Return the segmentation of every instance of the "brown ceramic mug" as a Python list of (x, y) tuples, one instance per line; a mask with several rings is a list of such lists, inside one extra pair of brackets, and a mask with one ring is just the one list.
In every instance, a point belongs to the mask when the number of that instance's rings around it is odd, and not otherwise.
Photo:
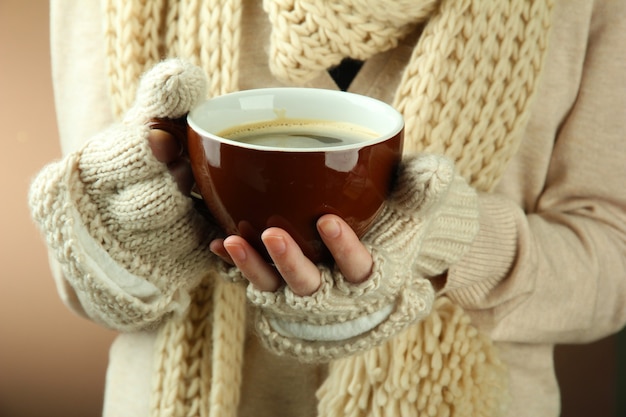
[[(328, 213), (340, 215), (351, 226), (360, 238), (374, 221), (389, 193), (402, 152), (404, 124), (401, 115), (389, 105), (368, 97), (339, 91), (307, 88), (271, 88), (242, 91), (213, 98), (201, 103), (188, 114), (186, 149), (189, 155), (197, 189), (209, 211), (226, 233), (240, 235), (269, 260), (260, 238), (261, 233), (269, 227), (280, 227), (290, 233), (308, 258), (315, 262), (331, 260), (316, 229), (316, 220)], [(176, 126), (155, 122), (152, 126), (176, 131)]]

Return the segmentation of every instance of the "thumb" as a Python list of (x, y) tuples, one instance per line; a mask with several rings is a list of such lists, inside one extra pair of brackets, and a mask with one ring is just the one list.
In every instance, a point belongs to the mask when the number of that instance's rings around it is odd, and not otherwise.
[(454, 166), (452, 161), (443, 156), (428, 154), (421, 154), (406, 157), (400, 165), (397, 177), (390, 201), (398, 210), (414, 214), (418, 212), (424, 213), (437, 204), (446, 194), (454, 178)]
[(206, 97), (207, 85), (207, 79), (202, 69), (182, 59), (169, 59), (161, 62), (153, 67), (143, 75), (140, 81), (134, 104), (124, 118), (125, 122), (143, 123), (152, 118), (179, 118), (185, 115), (193, 106)]

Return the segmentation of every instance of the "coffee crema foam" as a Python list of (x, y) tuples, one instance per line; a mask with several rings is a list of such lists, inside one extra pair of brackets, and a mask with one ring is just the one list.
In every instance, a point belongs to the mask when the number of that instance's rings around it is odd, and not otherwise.
[(319, 148), (349, 145), (373, 139), (379, 136), (375, 131), (352, 123), (318, 120), (281, 118), (272, 120), (239, 125), (228, 128), (218, 133), (218, 136), (243, 143), (260, 146), (286, 148)]

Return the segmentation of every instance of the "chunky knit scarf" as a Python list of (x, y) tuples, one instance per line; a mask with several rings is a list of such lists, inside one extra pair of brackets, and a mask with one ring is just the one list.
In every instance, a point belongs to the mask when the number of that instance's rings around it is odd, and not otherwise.
[[(518, 148), (529, 113), (530, 102), (536, 90), (547, 45), (553, 0), (338, 0), (264, 0), (264, 6), (272, 26), (269, 66), (275, 76), (289, 84), (305, 83), (348, 57), (363, 60), (395, 47), (401, 39), (420, 25), (424, 27), (397, 89), (393, 105), (406, 117), (406, 152), (424, 151), (443, 154), (452, 158), (461, 174), (480, 191), (491, 191)], [(472, 326), (466, 313), (444, 296), (438, 299), (430, 317), (383, 345), (368, 352), (330, 363), (328, 377), (318, 392), (320, 416), (410, 415), (493, 416), (502, 414), (506, 403), (506, 372), (491, 342)], [(242, 0), (104, 0), (109, 85), (114, 113), (119, 116), (131, 105), (140, 74), (166, 56), (185, 57), (204, 69), (209, 78), (209, 94), (213, 96), (237, 90)], [(160, 329), (152, 416), (236, 416), (239, 399), (245, 318), (245, 296), (242, 287), (219, 280), (207, 281), (197, 290), (187, 316), (170, 320)]]

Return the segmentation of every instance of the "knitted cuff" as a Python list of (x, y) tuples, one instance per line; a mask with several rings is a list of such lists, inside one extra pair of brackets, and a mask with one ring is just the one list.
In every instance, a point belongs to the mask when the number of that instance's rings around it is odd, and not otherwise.
[(457, 175), (454, 179), (449, 189), (445, 204), (441, 205), (428, 227), (426, 237), (422, 243), (417, 260), (417, 267), (423, 275), (430, 277), (437, 276), (459, 261), (472, 245), (480, 227), (479, 220), (478, 200), (476, 191), (466, 183), (464, 179)]
[(344, 280), (340, 273), (322, 268), (322, 286), (312, 295), (303, 297), (295, 295), (287, 286), (276, 292), (262, 292), (249, 285), (247, 291), (248, 299), (257, 307), (255, 324), (260, 337), (268, 348), (276, 353), (293, 356), (304, 362), (323, 362), (364, 351), (379, 345), (417, 321), (429, 315), (434, 298), (434, 292), (429, 281), (425, 279), (410, 279), (410, 273), (399, 267), (397, 262), (390, 262), (388, 256), (374, 251), (375, 270), (368, 280), (359, 284), (352, 284)]
[(524, 215), (518, 207), (500, 196), (489, 194), (481, 194), (479, 199), (480, 205), (480, 229), (469, 251), (454, 265), (448, 271), (446, 284), (442, 291), (460, 305), (466, 308), (475, 308), (480, 307), (486, 296), (511, 272), (518, 254), (518, 248), (519, 230), (516, 219)]
[(247, 279), (243, 276), (240, 270), (235, 266), (233, 266), (224, 262), (217, 262), (217, 270), (222, 278), (231, 283), (248, 283)]

